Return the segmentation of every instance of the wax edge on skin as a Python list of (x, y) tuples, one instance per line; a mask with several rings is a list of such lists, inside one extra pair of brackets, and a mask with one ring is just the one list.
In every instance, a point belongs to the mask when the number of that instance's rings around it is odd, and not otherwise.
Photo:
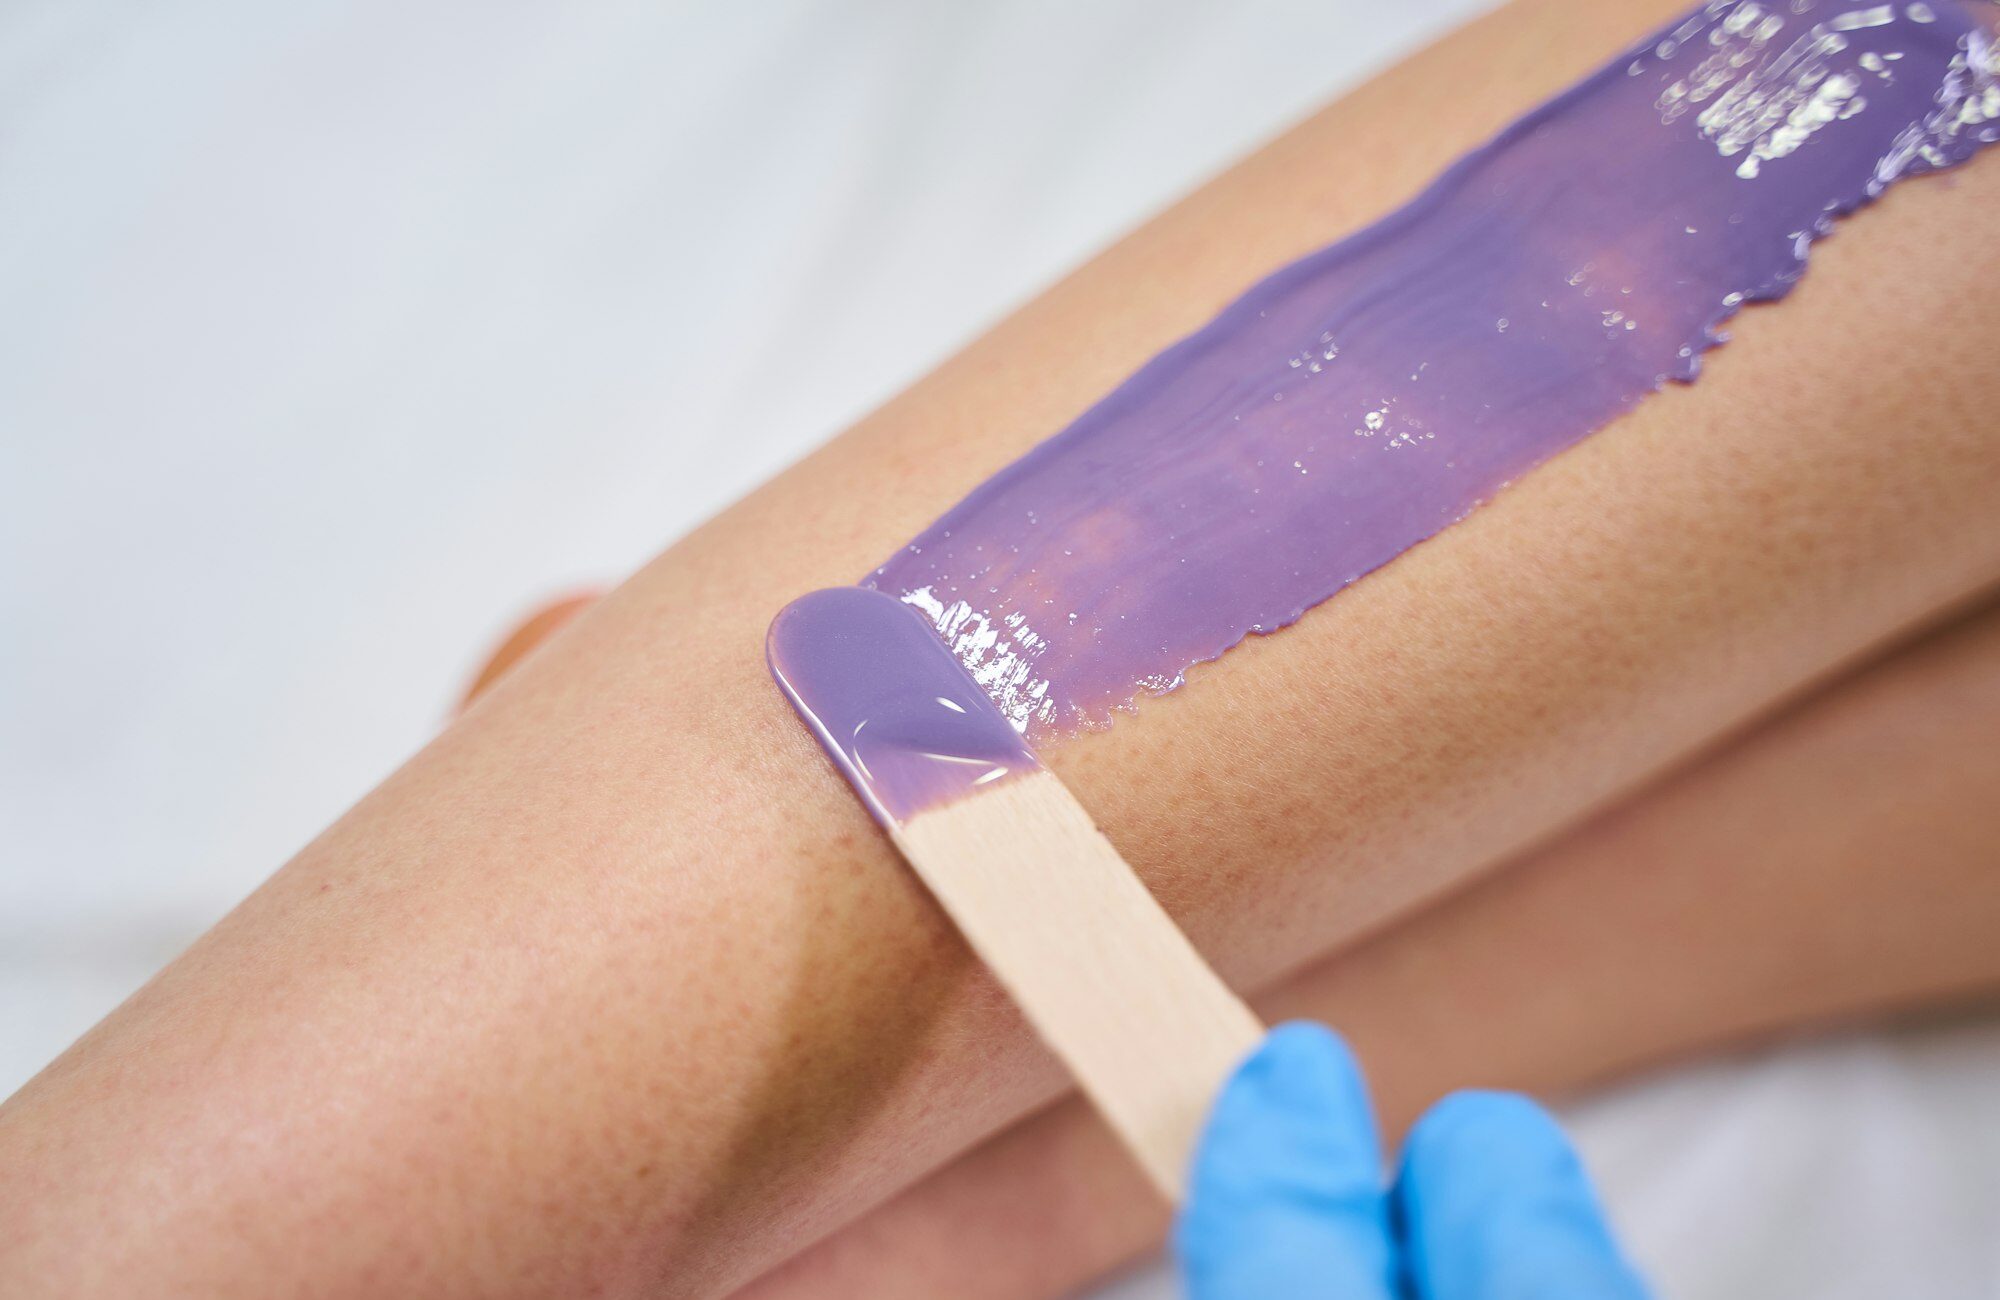
[(1029, 743), (1098, 725), (1251, 635), (1268, 634), (1467, 514), (1518, 475), (1599, 429), (1668, 381), (1692, 382), (1722, 323), (1746, 302), (1782, 299), (1803, 272), (1810, 242), (1903, 177), (1960, 163), (2000, 135), (2000, 59), (1974, 12), (1995, 13), (1984, 0), (1907, 3), (1717, 0), (1662, 28), (1453, 164), (1416, 198), (1377, 223), (1268, 276), (1196, 333), (1167, 349), (1071, 424), (976, 489), (856, 587), (806, 596), (773, 622), (767, 650), (773, 673), (825, 749), (885, 827), (1038, 766)]
[(1012, 726), (1034, 741), (1100, 725), (1251, 635), (1267, 634), (1466, 515), (1518, 476), (1604, 426), (1668, 382), (1692, 382), (1725, 321), (1747, 302), (1781, 299), (1803, 272), (1810, 242), (1903, 177), (1959, 164), (1999, 135), (2000, 89), (1984, 0), (1902, 3), (1718, 0), (1661, 29), (1452, 165), (1410, 203), (1371, 226), (1270, 275), (1201, 330), (1156, 357), (1073, 423), (994, 476), (862, 581), (920, 611)]

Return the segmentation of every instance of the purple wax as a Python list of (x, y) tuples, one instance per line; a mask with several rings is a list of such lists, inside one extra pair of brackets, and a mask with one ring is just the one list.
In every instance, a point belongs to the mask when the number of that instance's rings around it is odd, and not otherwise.
[(766, 653), (775, 679), (878, 821), (888, 827), (1008, 776), (1040, 767), (1026, 741), (914, 609), (881, 592), (852, 587), (822, 590), (793, 601), (772, 622)]
[(787, 608), (772, 629), (769, 656), (781, 684), (880, 820), (893, 822), (1035, 764), (1027, 739), (1108, 724), (1113, 711), (1177, 687), (1190, 665), (1215, 659), (1249, 635), (1269, 633), (1470, 512), (1513, 479), (1598, 429), (1668, 381), (1691, 382), (1720, 325), (1746, 302), (1781, 299), (1803, 272), (1811, 241), (1902, 177), (1957, 164), (2000, 136), (2000, 63), (1974, 0), (1879, 4), (1858, 0), (1714, 0), (1635, 46), (1457, 162), (1401, 210), (1261, 281), (1204, 328), (1160, 354), (1069, 426), (987, 481), (863, 581), (863, 588), (817, 593)]
[(1274, 273), (1195, 334), (1163, 352), (1065, 429), (993, 477), (863, 581), (921, 610), (1007, 716), (1033, 739), (1109, 722), (1113, 710), (1176, 687), (1189, 666), (1216, 658), (1250, 634), (1269, 633), (1470, 512), (1508, 482), (1607, 423), (1668, 380), (1687, 382), (1740, 303), (1781, 298), (1802, 272), (1810, 240), (1903, 176), (1958, 163), (1995, 138), (2000, 112), (1993, 48), (1970, 3), (1777, 2), (1705, 4), (1510, 126), (1385, 220)]

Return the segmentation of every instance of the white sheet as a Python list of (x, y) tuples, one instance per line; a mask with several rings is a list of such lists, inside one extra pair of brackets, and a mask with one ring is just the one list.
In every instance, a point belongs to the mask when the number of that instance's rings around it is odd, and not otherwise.
[[(921, 0), (532, 6), (308, 0), (144, 6), (112, 0), (14, 0), (0, 21), (0, 1092), (23, 1080), (427, 736), (486, 641), (536, 594), (618, 573), (905, 382), (1035, 287), (1285, 122), (1476, 6), (1473, 0), (925, 4)], [(1590, 1106), (1577, 1120), (1637, 1248), (1674, 1296), (1998, 1296), (2000, 1033), (1980, 1022), (1921, 1033), (1865, 1035), (1700, 1069)]]

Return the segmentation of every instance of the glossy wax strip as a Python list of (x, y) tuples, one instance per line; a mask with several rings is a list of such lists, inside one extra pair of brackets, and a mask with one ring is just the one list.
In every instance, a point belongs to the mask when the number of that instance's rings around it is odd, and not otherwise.
[(1601, 427), (1668, 380), (1691, 381), (1720, 324), (1745, 302), (1780, 298), (1801, 274), (1811, 240), (1903, 176), (1960, 162), (1995, 138), (2000, 102), (1985, 3), (1745, 3), (1708, 3), (1508, 127), (1383, 221), (1272, 274), (1197, 333), (1160, 354), (1069, 426), (987, 481), (863, 581), (922, 611), (1006, 716), (1032, 739), (1108, 722), (1113, 710), (1176, 687), (1189, 666), (1216, 658), (1251, 633), (1269, 633), (1472, 510), (1511, 479)]
[[(1033, 764), (1032, 754), (1000, 732), (995, 717), (1031, 740), (1098, 724), (1253, 634), (1268, 633), (1465, 515), (1515, 477), (1594, 431), (1669, 380), (1692, 381), (1721, 324), (1745, 302), (1781, 298), (1802, 273), (1811, 240), (1902, 177), (1960, 162), (2000, 135), (2000, 89), (1984, 0), (1888, 3), (1711, 2), (1640, 43), (1451, 166), (1413, 201), (1365, 230), (1275, 272), (1196, 333), (1156, 357), (1073, 423), (983, 484), (863, 581), (883, 597), (814, 595), (779, 618), (769, 648), (777, 676), (879, 817), (899, 819)], [(891, 621), (892, 598), (922, 617)], [(944, 673), (940, 642), (964, 671)]]

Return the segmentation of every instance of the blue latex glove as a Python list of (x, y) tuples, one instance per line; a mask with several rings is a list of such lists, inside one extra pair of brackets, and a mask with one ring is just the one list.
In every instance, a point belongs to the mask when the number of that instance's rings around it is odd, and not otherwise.
[(1385, 1185), (1379, 1139), (1362, 1075), (1345, 1045), (1326, 1028), (1300, 1023), (1277, 1027), (1223, 1090), (1197, 1151), (1188, 1201), (1176, 1229), (1175, 1243), (1189, 1300), (1644, 1300), (1646, 1289), (1614, 1244), (1583, 1169), (1564, 1135), (1545, 1111), (1516, 1094), (1458, 1093), (1437, 1104), (1411, 1131), (1394, 1183)]

